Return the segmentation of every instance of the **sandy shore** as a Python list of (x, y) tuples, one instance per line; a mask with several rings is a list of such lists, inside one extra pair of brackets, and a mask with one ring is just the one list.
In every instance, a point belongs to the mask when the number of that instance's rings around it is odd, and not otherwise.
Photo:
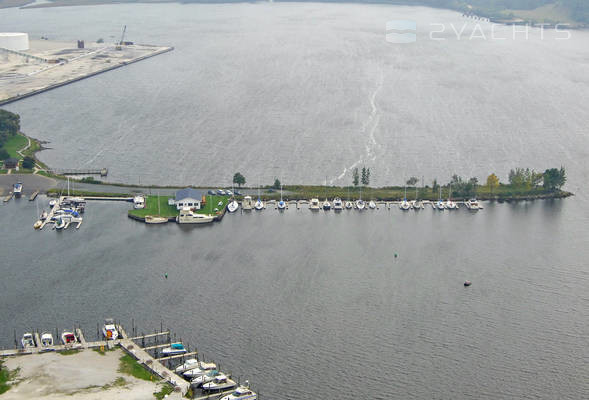
[[(66, 396), (76, 399), (89, 400), (109, 399), (134, 400), (155, 399), (153, 393), (161, 390), (161, 386), (154, 382), (145, 381), (118, 372), (119, 359), (123, 354), (122, 350), (118, 349), (102, 355), (95, 351), (87, 350), (71, 355), (62, 355), (55, 353), (41, 354), (4, 359), (4, 365), (11, 370), (20, 369), (16, 379), (19, 383), (11, 387), (9, 391), (0, 396), (2, 400), (14, 400), (37, 399), (51, 400), (62, 399)], [(121, 376), (125, 384), (121, 384)], [(118, 380), (119, 385), (113, 384)]]

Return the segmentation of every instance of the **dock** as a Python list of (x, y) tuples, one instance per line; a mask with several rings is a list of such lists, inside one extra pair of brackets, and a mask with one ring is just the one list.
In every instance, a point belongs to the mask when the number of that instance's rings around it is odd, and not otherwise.
[(39, 193), (39, 191), (38, 190), (34, 191), (31, 195), (30, 194), (29, 201), (33, 201), (35, 200)]
[(108, 174), (108, 168), (101, 168), (99, 169), (51, 169), (50, 172), (57, 175), (99, 175), (102, 177), (106, 177)]

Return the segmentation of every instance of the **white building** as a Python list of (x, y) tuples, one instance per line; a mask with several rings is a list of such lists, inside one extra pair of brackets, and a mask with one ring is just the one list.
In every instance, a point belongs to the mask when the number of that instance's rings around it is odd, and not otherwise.
[(176, 192), (174, 203), (178, 211), (184, 208), (197, 209), (201, 209), (200, 192), (194, 189), (190, 188), (186, 188)]
[(29, 38), (27, 33), (0, 33), (0, 48), (3, 48), (14, 51), (25, 51), (29, 49)]

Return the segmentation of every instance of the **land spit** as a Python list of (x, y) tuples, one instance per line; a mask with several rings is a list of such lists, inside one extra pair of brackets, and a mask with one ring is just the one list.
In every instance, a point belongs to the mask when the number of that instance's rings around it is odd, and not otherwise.
[(74, 42), (58, 42), (43, 40), (30, 40), (30, 50), (19, 52), (11, 52), (0, 48), (0, 99), (0, 106), (27, 97), (139, 61), (157, 55), (173, 50), (173, 47), (134, 44), (118, 46), (114, 44), (84, 42), (84, 48), (78, 48), (78, 44)]

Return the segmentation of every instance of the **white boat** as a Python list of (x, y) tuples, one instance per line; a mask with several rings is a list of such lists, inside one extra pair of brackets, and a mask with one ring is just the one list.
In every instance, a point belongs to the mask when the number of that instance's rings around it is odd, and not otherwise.
[(214, 369), (207, 372), (206, 373), (196, 377), (191, 380), (191, 385), (196, 386), (194, 387), (199, 387), (204, 384), (212, 381), (219, 375), (222, 373), (217, 370), (218, 369)]
[(451, 210), (456, 209), (458, 208), (457, 204), (449, 199), (445, 202), (445, 206), (446, 208)]
[(283, 199), (283, 193), (282, 184), (281, 187), (281, 195), (280, 200), (277, 205), (277, 207), (279, 210), (283, 210), (286, 209), (286, 204), (284, 200)]
[(22, 193), (23, 186), (21, 182), (18, 182), (13, 185), (13, 192), (15, 197), (19, 197), (23, 194)]
[(66, 223), (65, 218), (61, 217), (58, 217), (55, 221), (55, 229), (58, 230), (62, 230), (66, 227)]
[(376, 208), (376, 204), (372, 199), (371, 201), (369, 201), (368, 206), (370, 209), (374, 209)]
[(210, 363), (200, 362), (198, 366), (196, 368), (192, 368), (188, 370), (183, 373), (184, 377), (191, 379), (204, 375), (213, 370), (216, 370), (217, 367), (215, 363)]
[(333, 205), (334, 211), (339, 211), (343, 210), (343, 203), (341, 199), (339, 198), (335, 198), (333, 201)]
[(410, 210), (411, 206), (411, 204), (407, 201), (406, 194), (406, 186), (405, 188), (405, 192), (403, 201), (400, 204), (400, 209), (405, 211)]
[(177, 223), (182, 224), (197, 224), (210, 223), (214, 221), (214, 216), (210, 215), (203, 214), (199, 214), (193, 211), (189, 208), (183, 208), (179, 213), (179, 214), (176, 218)]
[(236, 211), (239, 207), (239, 206), (238, 202), (234, 199), (233, 199), (227, 204), (227, 208), (228, 212), (232, 213)]
[(142, 196), (135, 196), (133, 199), (134, 209), (144, 209), (145, 207), (145, 198)]
[(76, 343), (77, 342), (77, 338), (76, 337), (72, 332), (68, 331), (63, 331), (62, 335), (61, 336), (61, 340), (64, 345), (72, 345)]
[(310, 200), (309, 208), (310, 210), (315, 211), (320, 210), (320, 204), (319, 199), (315, 198), (314, 198)]
[(182, 365), (178, 366), (175, 370), (176, 373), (183, 373), (191, 370), (198, 369), (203, 369), (207, 370), (216, 368), (216, 365), (213, 363), (206, 363), (196, 360), (198, 359), (191, 358), (193, 359), (187, 359)]
[(227, 377), (227, 376), (223, 374), (219, 374), (219, 375), (209, 382), (202, 385), (202, 391), (222, 391), (231, 389), (237, 386), (235, 382)]
[(353, 207), (353, 202), (349, 201), (346, 201), (345, 206), (346, 209), (352, 209)]
[(474, 197), (473, 199), (469, 199), (469, 200), (465, 202), (466, 207), (470, 210), (477, 211), (482, 208), (479, 203)]
[(421, 201), (415, 200), (412, 203), (412, 208), (415, 210), (421, 210), (423, 207), (423, 203)]
[(242, 205), (242, 209), (246, 211), (251, 211), (253, 207), (253, 204), (252, 197), (248, 195), (243, 198)]
[(323, 210), (327, 211), (331, 209), (331, 204), (326, 198), (325, 200), (322, 204), (322, 206)]
[(54, 345), (54, 340), (52, 334), (49, 332), (43, 332), (41, 335), (40, 339), (41, 341), (41, 345), (44, 347), (50, 347)]
[(161, 353), (165, 356), (168, 356), (184, 354), (187, 352), (186, 348), (184, 347), (182, 343), (173, 343), (168, 347), (163, 349)]
[(106, 318), (103, 326), (102, 329), (103, 336), (108, 340), (117, 340), (119, 335), (117, 330), (113, 319), (109, 318), (107, 320)]
[(264, 207), (264, 202), (259, 198), (258, 198), (255, 203), (254, 206), (255, 209), (258, 210), (262, 210)]
[(356, 201), (356, 207), (358, 210), (362, 210), (364, 209), (366, 205), (364, 201), (360, 199)]
[(155, 216), (147, 215), (149, 216), (145, 216), (145, 223), (150, 224), (159, 224), (166, 223), (168, 222), (168, 218), (163, 217), (159, 216)]
[(247, 387), (243, 386), (239, 386), (234, 392), (228, 395), (221, 398), (221, 400), (255, 400), (257, 399), (257, 395)]
[(435, 208), (442, 211), (446, 208), (445, 205), (445, 204), (442, 200), (438, 200), (435, 204)]
[(21, 338), (21, 343), (23, 348), (26, 349), (30, 348), (35, 347), (35, 343), (34, 338), (32, 333), (28, 332), (26, 333), (24, 333), (22, 339)]
[(49, 206), (52, 207), (56, 206), (58, 202), (57, 200), (53, 199), (49, 201)]

